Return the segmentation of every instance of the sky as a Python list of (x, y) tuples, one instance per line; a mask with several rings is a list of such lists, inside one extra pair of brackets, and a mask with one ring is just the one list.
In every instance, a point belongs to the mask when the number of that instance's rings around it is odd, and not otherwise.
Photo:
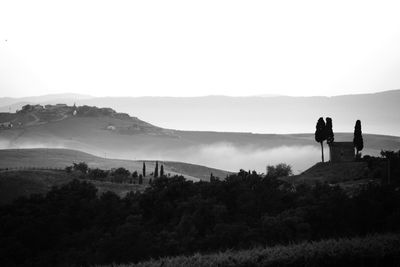
[(1, 0), (0, 5), (0, 97), (17, 97), (70, 92), (98, 96), (182, 96), (227, 95), (231, 96), (280, 94), (297, 96), (350, 94), (375, 92), (400, 88), (400, 1), (238, 1), (233, 0), (169, 1), (106, 1), (96, 0), (40, 1)]

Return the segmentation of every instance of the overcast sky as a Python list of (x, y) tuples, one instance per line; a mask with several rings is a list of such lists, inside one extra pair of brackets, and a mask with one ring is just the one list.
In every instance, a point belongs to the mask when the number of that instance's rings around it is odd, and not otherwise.
[(102, 96), (146, 96), (253, 95), (275, 94), (294, 95), (331, 95), (374, 92), (400, 88), (400, 1), (260, 1), (208, 0), (194, 1), (132, 1), (71, 1), (36, 1), (0, 0), (0, 96), (22, 96), (69, 92)]

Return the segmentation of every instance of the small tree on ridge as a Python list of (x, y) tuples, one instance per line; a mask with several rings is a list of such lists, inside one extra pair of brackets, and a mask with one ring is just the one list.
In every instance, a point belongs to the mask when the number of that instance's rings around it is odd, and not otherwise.
[(364, 147), (362, 133), (361, 125), (361, 121), (359, 120), (357, 120), (355, 125), (354, 132), (353, 144), (356, 150), (356, 156), (359, 157), (359, 153), (363, 148)]
[(328, 117), (326, 119), (326, 127), (325, 125), (326, 131), (326, 138), (327, 142), (329, 145), (333, 143), (334, 141), (334, 136), (332, 124), (332, 119)]
[(317, 125), (316, 123), (315, 140), (316, 142), (320, 143), (321, 147), (322, 157), (322, 162), (324, 162), (324, 156), (323, 145), (323, 141), (326, 140), (326, 127), (324, 119), (321, 116), (318, 120)]

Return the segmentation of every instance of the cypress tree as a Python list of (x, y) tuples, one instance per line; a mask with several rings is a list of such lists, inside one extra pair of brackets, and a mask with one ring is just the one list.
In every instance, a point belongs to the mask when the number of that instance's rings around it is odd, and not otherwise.
[(334, 141), (334, 135), (332, 127), (332, 119), (328, 117), (326, 119), (326, 139), (328, 144), (332, 144)]
[(326, 126), (323, 118), (321, 116), (318, 120), (317, 125), (316, 123), (315, 140), (316, 142), (320, 143), (321, 147), (322, 157), (322, 162), (324, 162), (324, 156), (323, 145), (323, 141), (326, 140), (326, 129), (325, 131)]
[(164, 169), (163, 165), (161, 165), (160, 170), (160, 177), (163, 177), (164, 175)]
[(156, 161), (155, 169), (154, 174), (154, 178), (157, 178), (158, 176), (158, 161)]
[(361, 121), (359, 120), (357, 120), (355, 125), (354, 132), (353, 144), (356, 150), (356, 156), (359, 157), (359, 153), (363, 148), (364, 147), (362, 133), (361, 125)]
[(144, 178), (146, 175), (146, 166), (144, 161), (143, 163), (143, 167), (142, 172)]

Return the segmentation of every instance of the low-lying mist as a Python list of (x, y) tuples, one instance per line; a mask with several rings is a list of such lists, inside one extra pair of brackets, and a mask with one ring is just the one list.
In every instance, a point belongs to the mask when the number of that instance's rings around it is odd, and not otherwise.
[(240, 169), (251, 170), (255, 170), (258, 172), (266, 172), (266, 165), (273, 165), (283, 162), (291, 165), (295, 174), (303, 171), (320, 160), (320, 150), (318, 146), (282, 146), (270, 148), (258, 148), (254, 146), (238, 146), (231, 143), (216, 143), (208, 145), (198, 145), (177, 149), (157, 149), (154, 147), (139, 147), (132, 150), (105, 151), (91, 146), (83, 147), (77, 144), (73, 144), (66, 142), (54, 142), (50, 143), (44, 142), (27, 141), (11, 142), (8, 140), (0, 140), (0, 149), (48, 148), (55, 148), (76, 149), (102, 157), (123, 159), (136, 160), (149, 160), (172, 161), (177, 161), (202, 165), (206, 166), (235, 172)]
[(320, 151), (318, 147), (310, 146), (283, 146), (271, 148), (257, 148), (253, 146), (236, 146), (230, 143), (216, 143), (211, 145), (207, 145), (195, 146), (180, 150), (164, 151), (157, 154), (142, 152), (142, 155), (146, 155), (146, 158), (175, 161), (180, 161), (203, 165), (211, 167), (236, 172), (240, 169), (253, 170), (266, 173), (266, 165), (274, 165), (283, 162), (291, 165), (295, 174), (305, 170), (320, 159)]
[[(266, 173), (266, 165), (274, 165), (280, 163), (285, 163), (291, 165), (294, 175), (304, 171), (321, 160), (321, 151), (319, 145), (287, 146), (279, 146), (270, 148), (262, 147), (257, 147), (253, 145), (241, 146), (226, 142), (222, 142), (205, 145), (195, 145), (178, 149), (150, 147), (137, 147), (132, 150), (128, 149), (122, 150), (104, 150), (91, 146), (82, 146), (82, 144), (63, 142), (53, 143), (21, 141), (18, 143), (0, 139), (0, 149), (48, 148), (56, 148), (75, 149), (101, 157), (132, 160), (145, 160), (176, 161), (202, 165), (209, 167), (236, 172), (240, 169), (251, 170), (255, 170), (260, 173)], [(325, 159), (329, 161), (329, 148), (325, 145), (324, 149)], [(372, 155), (377, 154), (377, 151), (364, 151)]]

